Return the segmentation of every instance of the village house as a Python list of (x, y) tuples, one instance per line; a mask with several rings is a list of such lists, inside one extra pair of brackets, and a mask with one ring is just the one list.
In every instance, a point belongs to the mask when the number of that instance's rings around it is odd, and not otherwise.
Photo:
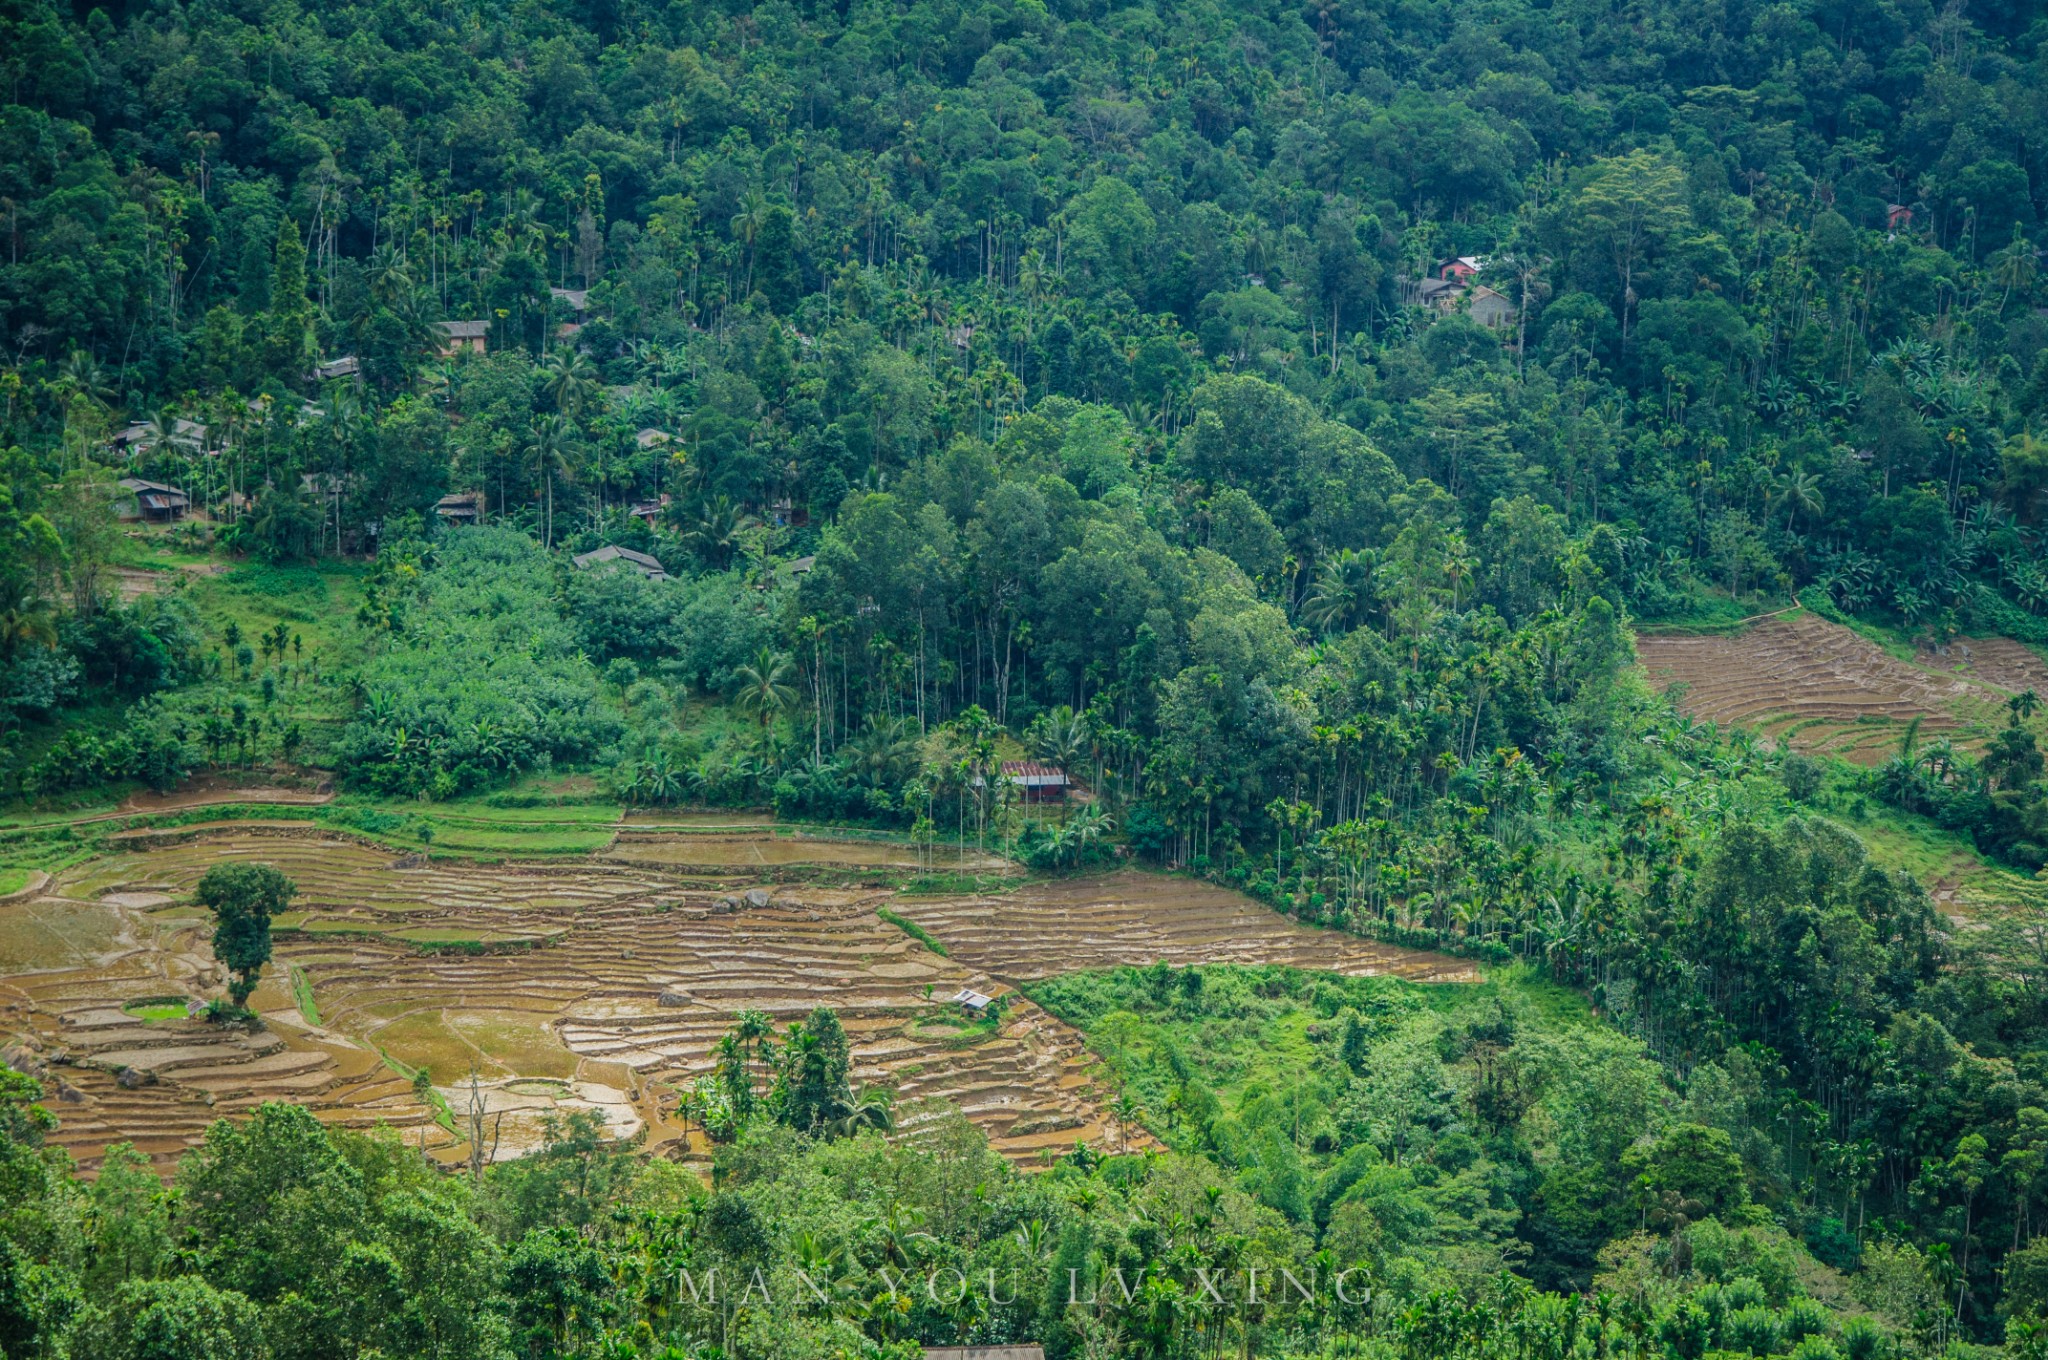
[(625, 569), (637, 571), (650, 580), (668, 580), (668, 574), (658, 560), (649, 555), (614, 545), (607, 545), (593, 551), (575, 556), (571, 560), (578, 571), (620, 564), (615, 569)]
[(1516, 309), (1506, 296), (1488, 286), (1480, 285), (1470, 290), (1468, 312), (1473, 320), (1491, 329), (1499, 329), (1513, 325), (1516, 319)]
[(672, 433), (655, 428), (650, 427), (640, 429), (635, 436), (636, 445), (644, 451), (670, 444), (676, 439)]
[(627, 511), (629, 517), (642, 522), (651, 527), (657, 524), (669, 505), (671, 499), (667, 493), (662, 493), (658, 499), (634, 502)]
[(1484, 257), (1462, 256), (1442, 266), (1440, 277), (1446, 280), (1454, 280), (1462, 284), (1468, 283), (1484, 269)]
[(1461, 284), (1454, 280), (1425, 278), (1409, 286), (1411, 301), (1416, 305), (1428, 306), (1442, 313), (1453, 311), (1463, 291)]
[(444, 522), (462, 524), (474, 524), (480, 521), (482, 496), (476, 492), (455, 492), (442, 497), (434, 507), (435, 514)]
[[(153, 447), (156, 437), (154, 425), (147, 423), (133, 423), (112, 436), (110, 442), (117, 450), (131, 454), (143, 447)], [(204, 446), (208, 431), (206, 425), (184, 418), (176, 418), (173, 423), (173, 432), (168, 441), (188, 451), (196, 451)]]
[(451, 320), (433, 323), (440, 337), (439, 357), (447, 358), (463, 352), (483, 353), (486, 349), (486, 339), (490, 322), (480, 320)]
[(1035, 1344), (1022, 1345), (982, 1346), (923, 1348), (923, 1360), (1045, 1360), (1043, 1348)]
[(361, 366), (359, 358), (351, 355), (317, 363), (306, 376), (308, 381), (321, 383), (360, 376)]
[(118, 483), (122, 493), (116, 500), (116, 517), (126, 520), (141, 520), (151, 522), (171, 522), (181, 518), (190, 510), (190, 499), (182, 489), (137, 478), (123, 478)]
[(1007, 761), (1000, 764), (1000, 773), (1003, 778), (1020, 789), (1027, 803), (1065, 801), (1071, 782), (1066, 773), (1058, 767), (1032, 761)]

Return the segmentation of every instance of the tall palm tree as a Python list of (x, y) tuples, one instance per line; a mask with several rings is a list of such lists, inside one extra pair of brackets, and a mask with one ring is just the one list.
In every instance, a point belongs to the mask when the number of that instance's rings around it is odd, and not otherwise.
[(1787, 508), (1787, 533), (1791, 532), (1795, 516), (1802, 511), (1811, 515), (1819, 515), (1825, 510), (1825, 501), (1820, 489), (1820, 481), (1816, 475), (1801, 471), (1794, 471), (1777, 480), (1772, 493), (1773, 499)]
[(757, 236), (768, 220), (769, 204), (761, 190), (755, 188), (747, 191), (741, 202), (740, 209), (731, 220), (732, 234), (744, 244), (746, 255), (746, 294), (752, 294), (753, 250)]
[(55, 647), (57, 636), (48, 603), (40, 597), (28, 580), (0, 577), (0, 658), (8, 658), (27, 646)]
[(752, 664), (740, 666), (735, 672), (736, 706), (743, 712), (753, 714), (760, 726), (762, 743), (765, 748), (769, 727), (774, 719), (798, 701), (797, 689), (789, 682), (795, 673), (794, 663), (788, 655), (763, 647)]
[(559, 412), (571, 420), (577, 419), (601, 388), (601, 374), (587, 356), (579, 352), (569, 353), (555, 351), (542, 361), (544, 388)]
[(573, 447), (573, 431), (568, 420), (559, 414), (544, 417), (534, 426), (527, 443), (527, 467), (532, 474), (543, 479), (545, 494), (544, 527), (544, 545), (552, 547), (552, 514), (555, 480), (558, 474), (563, 480), (573, 481), (573, 468), (570, 460)]
[(1302, 620), (1328, 633), (1350, 632), (1366, 621), (1375, 603), (1377, 560), (1370, 551), (1344, 549), (1318, 563), (1310, 593), (1301, 610)]
[(758, 1090), (756, 1083), (756, 1070), (769, 1065), (774, 1031), (772, 1017), (758, 1009), (747, 1009), (740, 1012), (732, 1035), (745, 1054), (746, 1070), (750, 1088)]
[(391, 242), (385, 242), (374, 249), (368, 262), (367, 279), (372, 295), (378, 302), (391, 306), (411, 295), (412, 281), (405, 258)]
[(759, 526), (758, 518), (736, 506), (727, 496), (719, 495), (706, 500), (683, 534), (687, 543), (711, 566), (721, 568), (729, 565), (746, 531)]
[(1068, 770), (1081, 761), (1087, 750), (1089, 737), (1086, 722), (1069, 707), (1062, 705), (1047, 716), (1034, 744), (1034, 750), (1040, 759), (1063, 770)]

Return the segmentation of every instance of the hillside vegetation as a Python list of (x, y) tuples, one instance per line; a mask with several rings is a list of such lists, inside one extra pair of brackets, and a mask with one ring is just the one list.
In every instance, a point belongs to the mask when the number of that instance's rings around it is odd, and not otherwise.
[[(857, 1110), (793, 1121), (769, 1095), (763, 1044), (813, 1052), (830, 1022), (744, 1019), (711, 1192), (565, 1123), (522, 1163), (441, 1181), (410, 1151), (277, 1109), (215, 1129), (163, 1198), (118, 1156), (86, 1187), (60, 1165), (29, 1082), (1, 1072), (0, 1356), (888, 1356), (944, 1341), (1042, 1341), (1054, 1356), (1774, 1355), (2039, 1354), (2048, 1324), (2048, 894), (2040, 648), (2048, 644), (2047, 23), (2023, 0), (1270, 3), (892, 0), (106, 4), (18, 0), (0, 28), (0, 886), (53, 869), (120, 891), (128, 835), (210, 815), (151, 801), (169, 789), (336, 797), (300, 819), (409, 856), (540, 857), (597, 880), (614, 860), (782, 871), (771, 833), (634, 849), (619, 823), (688, 808), (859, 830), (889, 844), (839, 855), (845, 882), (917, 884), (876, 937), (1026, 988), (1086, 1031), (1129, 1103), (1104, 1137), (1025, 1179), (966, 1128), (941, 1148), (880, 1145)], [(1488, 969), (1487, 989), (1450, 993), (1277, 970), (1119, 974), (1059, 932), (1131, 914), (1054, 894), (1016, 909), (1041, 939), (1026, 958), (984, 929), (1016, 867), (1050, 878), (1115, 863), (1186, 874), (1223, 919), (1248, 897), (1297, 919)], [(1367, 1268), (1376, 1303), (1214, 1307), (1187, 1270)], [(1016, 1262), (1042, 1292), (977, 1312), (870, 1289), (880, 1274)], [(836, 1282), (799, 1311), (682, 1303), (688, 1263)], [(1070, 1306), (1043, 1288), (1144, 1268), (1142, 1308)], [(1027, 759), (1067, 773), (1072, 797), (1032, 804), (1002, 768)], [(52, 935), (49, 899), (18, 903), (21, 935)]]

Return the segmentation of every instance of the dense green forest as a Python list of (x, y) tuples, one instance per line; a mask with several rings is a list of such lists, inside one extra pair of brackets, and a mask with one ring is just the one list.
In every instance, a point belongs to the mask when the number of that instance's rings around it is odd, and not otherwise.
[[(919, 1342), (1040, 1340), (1053, 1356), (1892, 1356), (2048, 1345), (2048, 887), (2048, 792), (2031, 689), (1994, 724), (1853, 767), (1684, 718), (1635, 665), (1639, 624), (1721, 627), (1790, 605), (1910, 647), (1992, 635), (2048, 646), (2047, 20), (2021, 0), (1587, 0), (1190, 2), (347, 4), (244, 0), (72, 7), (0, 1), (0, 804), (31, 818), (200, 774), (326, 772), (364, 805), (440, 804), (575, 770), (627, 804), (745, 807), (1007, 854), (1047, 874), (1124, 861), (1214, 878), (1301, 920), (1480, 959), (1493, 980), (1463, 996), (1225, 968), (1055, 978), (1033, 999), (1081, 1027), (1162, 1149), (1085, 1151), (1024, 1176), (958, 1126), (934, 1151), (804, 1117), (797, 1034), (775, 1093), (728, 1083), (715, 1188), (568, 1125), (536, 1156), (463, 1179), (282, 1106), (216, 1133), (166, 1187), (119, 1157), (86, 1185), (43, 1148), (38, 1085), (0, 1071), (0, 1357), (903, 1356)], [(2003, 908), (1960, 928), (1874, 839), (1900, 829), (2008, 872)], [(1190, 1272), (1254, 1266), (1370, 1279), (1373, 1301), (1207, 1308)], [(1071, 816), (1024, 816), (997, 764), (1024, 755), (1073, 771), (1090, 796)], [(979, 1311), (877, 1281), (1016, 1268), (1024, 1293)], [(803, 1307), (698, 1306), (677, 1272), (716, 1264)], [(177, 490), (192, 514), (134, 529), (116, 517), (122, 477)], [(1065, 1306), (1067, 1273), (1146, 1291), (1119, 1309)], [(610, 544), (661, 569), (579, 570), (572, 558)], [(190, 576), (188, 589), (128, 591), (136, 574)]]

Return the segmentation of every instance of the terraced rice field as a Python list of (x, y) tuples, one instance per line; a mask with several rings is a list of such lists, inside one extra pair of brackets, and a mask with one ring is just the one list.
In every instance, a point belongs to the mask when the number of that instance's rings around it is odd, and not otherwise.
[(2048, 695), (2048, 663), (2022, 645), (2003, 639), (1957, 641), (1942, 655), (1924, 652), (1911, 663), (1895, 657), (1849, 629), (1806, 613), (1766, 620), (1734, 635), (1647, 634), (1638, 638), (1638, 656), (1653, 684), (1663, 691), (1681, 685), (1679, 704), (1687, 714), (1722, 725), (1745, 728), (1801, 750), (1824, 753), (1866, 765), (1877, 764), (1897, 750), (1905, 725), (1919, 717), (1923, 738), (1946, 736), (1960, 745), (1973, 744), (2003, 719), (2005, 699), (2028, 687)]
[[(678, 1123), (676, 1093), (711, 1068), (713, 1046), (743, 1007), (763, 1010), (784, 1026), (824, 1003), (838, 1010), (854, 1044), (855, 1081), (897, 1089), (901, 1135), (915, 1138), (953, 1105), (986, 1130), (999, 1150), (1025, 1164), (1082, 1142), (1123, 1142), (1079, 1035), (1014, 993), (1014, 985), (1066, 970), (1153, 962), (1266, 962), (1447, 981), (1472, 977), (1464, 963), (1295, 925), (1248, 900), (1206, 885), (1135, 873), (1026, 885), (1001, 898), (932, 898), (804, 880), (772, 884), (795, 868), (898, 866), (909, 852), (901, 845), (758, 833), (638, 830), (598, 856), (499, 864), (408, 856), (302, 825), (237, 823), (113, 838), (114, 853), (59, 875), (40, 896), (0, 908), (0, 1043), (43, 1070), (63, 1122), (56, 1139), (90, 1166), (109, 1142), (130, 1139), (165, 1162), (197, 1140), (210, 1120), (266, 1099), (297, 1099), (340, 1126), (391, 1125), (451, 1162), (468, 1156), (454, 1129), (468, 1107), (473, 1069), (497, 1156), (514, 1155), (540, 1138), (544, 1119), (565, 1109), (597, 1110), (615, 1133), (681, 1156), (702, 1155), (702, 1135)], [(208, 866), (235, 858), (273, 863), (296, 880), (300, 896), (277, 924), (277, 959), (252, 1001), (267, 1027), (246, 1035), (180, 1016), (178, 1003), (217, 995), (222, 986), (191, 891)], [(949, 999), (963, 987), (1011, 998), (1000, 1024), (968, 1026)], [(886, 904), (946, 946), (943, 957), (876, 913)], [(417, 1098), (410, 1077), (426, 1068), (447, 1108)]]

